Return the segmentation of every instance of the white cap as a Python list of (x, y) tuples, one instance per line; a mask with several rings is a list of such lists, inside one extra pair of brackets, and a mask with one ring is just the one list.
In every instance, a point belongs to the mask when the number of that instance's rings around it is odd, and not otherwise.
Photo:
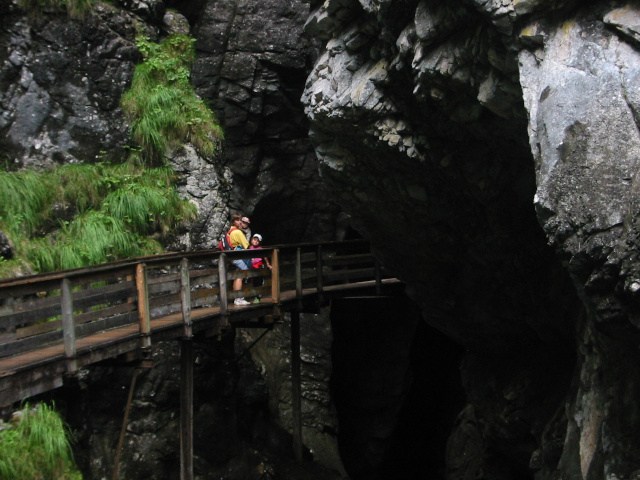
[(261, 235), (256, 233), (256, 234), (253, 235), (253, 237), (258, 238), (259, 241), (262, 242), (262, 237)]

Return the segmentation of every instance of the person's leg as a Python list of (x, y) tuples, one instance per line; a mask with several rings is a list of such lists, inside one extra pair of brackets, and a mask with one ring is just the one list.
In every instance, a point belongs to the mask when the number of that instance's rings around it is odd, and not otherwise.
[[(233, 260), (233, 264), (239, 271), (248, 270), (245, 260)], [(243, 280), (242, 278), (234, 279), (233, 286), (233, 291), (238, 291), (242, 290)], [(237, 297), (234, 301), (234, 305), (247, 305), (250, 303), (243, 298), (245, 297)]]

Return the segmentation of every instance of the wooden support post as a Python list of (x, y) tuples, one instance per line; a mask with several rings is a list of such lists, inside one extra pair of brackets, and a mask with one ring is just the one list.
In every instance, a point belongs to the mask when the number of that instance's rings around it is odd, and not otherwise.
[(376, 296), (381, 296), (382, 292), (381, 279), (381, 267), (380, 262), (376, 259), (378, 258), (374, 258), (374, 268), (375, 278), (376, 292)]
[(280, 292), (279, 253), (279, 249), (274, 249), (272, 253), (271, 260), (272, 269), (271, 270), (271, 283), (272, 291), (273, 315), (275, 319), (281, 315), (280, 306)]
[(138, 311), (141, 340), (141, 348), (149, 348), (151, 345), (150, 328), (149, 296), (148, 291), (147, 272), (146, 265), (142, 263), (136, 265), (136, 283), (138, 306)]
[(303, 306), (302, 289), (302, 277), (301, 254), (301, 248), (296, 248), (295, 273), (295, 282), (296, 290), (297, 306), (298, 310), (302, 310)]
[(192, 330), (191, 309), (191, 296), (189, 270), (189, 263), (187, 258), (183, 258), (180, 265), (181, 279), (180, 291), (181, 297), (181, 304), (184, 328), (184, 338), (192, 338), (193, 334)]
[(193, 339), (183, 339), (181, 342), (181, 386), (180, 390), (181, 404), (180, 429), (180, 480), (193, 480), (194, 476), (193, 465), (193, 427), (194, 407), (193, 402), (194, 398), (193, 391), (194, 386), (193, 351)]
[(226, 253), (221, 253), (218, 258), (218, 267), (219, 287), (220, 303), (220, 307), (221, 325), (227, 325), (228, 321), (228, 299), (227, 284), (226, 261)]
[(296, 310), (291, 312), (291, 365), (292, 387), (292, 427), (294, 456), (299, 463), (302, 463), (303, 457), (302, 427), (301, 396), (301, 366), (300, 343), (300, 312)]
[(317, 279), (316, 284), (318, 304), (319, 307), (323, 302), (323, 257), (322, 259), (323, 252), (322, 245), (318, 245), (317, 249), (316, 258), (316, 274)]
[(69, 279), (65, 277), (61, 283), (61, 306), (63, 333), (65, 356), (67, 359), (67, 371), (74, 372), (78, 370), (76, 356), (75, 333), (75, 328), (73, 316), (73, 301), (71, 287), (71, 283)]
[(118, 476), (119, 465), (120, 457), (125, 435), (127, 423), (133, 396), (138, 375), (140, 371), (137, 367), (134, 371), (132, 378), (127, 402), (120, 435), (114, 463), (114, 469), (112, 477), (112, 480), (117, 480)]

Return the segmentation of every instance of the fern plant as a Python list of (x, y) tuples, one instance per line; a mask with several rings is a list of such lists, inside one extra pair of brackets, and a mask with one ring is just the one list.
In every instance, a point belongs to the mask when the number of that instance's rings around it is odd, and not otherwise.
[(138, 46), (144, 58), (143, 62), (136, 67), (131, 87), (122, 97), (122, 106), (132, 123), (132, 137), (142, 148), (147, 158), (154, 162), (159, 162), (167, 148), (174, 147), (190, 141), (204, 157), (212, 157), (219, 152), (223, 133), (213, 113), (202, 100), (198, 98), (190, 82), (190, 67), (195, 58), (194, 39), (186, 35), (176, 34), (168, 37), (160, 44), (154, 43), (143, 37), (139, 37)]
[(0, 431), (0, 479), (19, 479), (82, 480), (81, 475), (74, 463), (69, 438), (71, 434), (68, 428), (53, 407), (41, 403), (32, 409), (29, 404), (25, 405), (17, 422)]

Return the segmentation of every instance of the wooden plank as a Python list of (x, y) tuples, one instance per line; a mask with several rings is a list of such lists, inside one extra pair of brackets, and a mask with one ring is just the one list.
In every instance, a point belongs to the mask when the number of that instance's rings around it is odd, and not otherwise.
[(355, 280), (359, 280), (365, 278), (369, 279), (373, 278), (375, 274), (373, 266), (368, 268), (356, 269), (334, 271), (325, 273), (324, 276), (325, 281), (327, 284), (333, 281), (340, 280), (344, 283), (351, 283)]
[(9, 315), (17, 313), (25, 312), (47, 308), (47, 307), (59, 305), (60, 301), (60, 295), (45, 296), (27, 297), (26, 299), (22, 299), (22, 297), (14, 297), (19, 300), (7, 305), (0, 306), (0, 318), (5, 315)]
[(62, 319), (58, 320), (48, 321), (42, 323), (31, 325), (30, 326), (16, 329), (16, 333), (15, 335), (16, 339), (28, 338), (28, 337), (41, 334), (46, 333), (57, 330), (62, 328)]
[(160, 283), (171, 282), (180, 282), (180, 273), (165, 273), (158, 276), (152, 278), (148, 278), (149, 291), (151, 286), (151, 285), (155, 285)]
[(111, 329), (136, 324), (137, 317), (136, 312), (130, 312), (97, 320), (81, 325), (76, 326), (76, 333), (78, 338), (82, 338), (88, 336)]
[(11, 298), (16, 298), (31, 295), (35, 295), (41, 292), (48, 292), (58, 290), (60, 285), (60, 278), (22, 284), (18, 284), (14, 286), (3, 286), (0, 290), (0, 300)]
[(193, 283), (195, 279), (202, 277), (206, 277), (209, 276), (214, 277), (217, 281), (218, 273), (217, 269), (211, 268), (207, 268), (209, 269), (191, 269), (189, 274), (192, 282)]
[(164, 305), (180, 302), (181, 300), (180, 293), (179, 292), (168, 295), (163, 295), (154, 297), (149, 299), (149, 307), (154, 308)]
[(367, 264), (371, 264), (374, 262), (374, 258), (372, 254), (368, 253), (362, 254), (345, 255), (335, 256), (325, 256), (324, 261), (325, 265), (330, 266), (346, 265)]
[(136, 290), (133, 282), (122, 282), (124, 283), (110, 285), (80, 292), (75, 292), (73, 296), (74, 304), (75, 308), (82, 309), (89, 307), (93, 307), (97, 305), (115, 303), (113, 302), (123, 301), (133, 296)]
[(149, 296), (155, 296), (163, 293), (170, 292), (174, 293), (180, 291), (180, 279), (176, 280), (169, 282), (156, 283), (153, 285), (149, 285)]
[(72, 283), (73, 286), (98, 283), (106, 282), (109, 283), (119, 283), (128, 277), (133, 277), (135, 273), (135, 268), (132, 266), (128, 266), (124, 267), (114, 267), (110, 269), (101, 269), (98, 271), (94, 271), (91, 269), (82, 274), (71, 277)]
[(0, 317), (0, 324), (5, 331), (14, 326), (25, 326), (53, 317), (61, 315), (60, 301), (60, 297), (57, 297), (57, 304), (40, 308), (34, 310), (17, 313)]
[(58, 330), (49, 332), (39, 335), (29, 337), (24, 339), (18, 340), (8, 343), (0, 344), (0, 357), (6, 357), (23, 353), (28, 351), (35, 350), (59, 341), (63, 339), (63, 332), (60, 326)]
[(85, 323), (123, 313), (133, 312), (137, 309), (137, 305), (132, 302), (127, 302), (104, 308), (97, 310), (76, 315), (75, 318), (76, 325), (84, 324)]

